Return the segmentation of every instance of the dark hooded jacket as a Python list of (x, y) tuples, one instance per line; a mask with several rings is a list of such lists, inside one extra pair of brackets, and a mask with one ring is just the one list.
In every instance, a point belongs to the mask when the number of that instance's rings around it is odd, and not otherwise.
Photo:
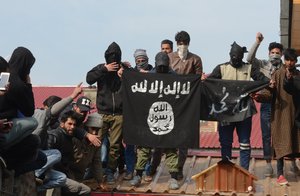
[(34, 63), (35, 59), (31, 52), (27, 49), (23, 47), (17, 47), (14, 51), (9, 62), (9, 67), (10, 77), (9, 81), (10, 83), (8, 91), (2, 96), (0, 96), (0, 120), (5, 118), (10, 119), (20, 116), (24, 116), (31, 117), (34, 113), (35, 106), (34, 103), (34, 98), (31, 84), (26, 82), (26, 77), (30, 72), (30, 70)]
[[(105, 64), (100, 64), (91, 69), (87, 74), (86, 79), (87, 83), (91, 85), (97, 82), (97, 98), (96, 102), (97, 108), (99, 113), (106, 114), (122, 114), (121, 86), (121, 78), (117, 75), (117, 71), (109, 72), (105, 66)], [(107, 64), (114, 62), (121, 63), (121, 49), (117, 43), (113, 42), (108, 48), (105, 53), (105, 58)]]

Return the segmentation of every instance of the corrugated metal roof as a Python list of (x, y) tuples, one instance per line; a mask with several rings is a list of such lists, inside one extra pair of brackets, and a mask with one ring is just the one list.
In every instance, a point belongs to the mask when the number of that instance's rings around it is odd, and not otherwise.
[[(188, 158), (183, 170), (184, 177), (185, 178), (179, 181), (180, 187), (178, 190), (169, 190), (168, 185), (168, 180), (170, 179), (170, 175), (164, 161), (162, 161), (157, 172), (153, 177), (153, 179), (149, 184), (143, 180), (139, 187), (130, 186), (129, 181), (123, 180), (124, 174), (116, 174), (117, 182), (114, 186), (107, 185), (107, 192), (99, 192), (95, 191), (92, 195), (97, 196), (103, 196), (109, 194), (117, 196), (129, 196), (138, 195), (142, 196), (159, 195), (208, 195), (206, 196), (215, 195), (222, 195), (257, 196), (270, 195), (274, 196), (291, 195), (300, 195), (300, 177), (295, 173), (291, 172), (291, 164), (289, 160), (285, 160), (285, 176), (290, 184), (282, 186), (276, 183), (276, 162), (274, 159), (272, 162), (274, 173), (273, 177), (264, 177), (264, 171), (266, 163), (264, 160), (253, 158), (251, 161), (249, 171), (259, 179), (254, 182), (253, 192), (244, 193), (236, 192), (234, 190), (226, 192), (217, 192), (219, 191), (212, 192), (200, 191), (196, 189), (196, 182), (190, 177), (199, 173), (212, 166), (220, 160), (220, 158), (210, 157), (200, 157), (194, 156)], [(232, 159), (235, 163), (239, 163), (239, 159)], [(299, 161), (297, 159), (297, 165), (299, 165)]]

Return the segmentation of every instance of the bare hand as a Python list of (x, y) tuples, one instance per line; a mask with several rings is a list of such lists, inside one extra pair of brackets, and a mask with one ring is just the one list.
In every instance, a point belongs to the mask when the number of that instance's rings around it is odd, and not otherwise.
[(117, 74), (121, 79), (124, 69), (122, 66), (117, 72)]
[(149, 71), (142, 69), (141, 68), (139, 72), (144, 73), (148, 73)]
[(117, 71), (118, 69), (119, 71), (120, 65), (115, 62), (109, 64), (105, 64), (106, 69), (107, 67), (108, 72)]
[(101, 142), (98, 136), (96, 135), (92, 135), (94, 134), (87, 133), (87, 138), (93, 145), (97, 147), (101, 146)]
[(289, 81), (292, 77), (292, 75), (289, 69), (287, 67), (286, 70), (286, 77)]
[(207, 79), (207, 75), (206, 77), (205, 72), (203, 72), (201, 76), (201, 80), (203, 80)]
[(260, 102), (262, 98), (262, 95), (260, 93), (256, 92), (254, 93), (252, 93), (249, 95), (250, 97), (258, 102)]
[(260, 44), (263, 40), (264, 38), (262, 33), (258, 32), (256, 35), (256, 42)]
[(275, 88), (276, 83), (272, 78), (269, 83), (269, 87), (271, 88)]
[(82, 82), (78, 84), (74, 89), (71, 95), (72, 99), (74, 99), (82, 93), (82, 89), (81, 84), (82, 86)]
[(8, 133), (11, 128), (12, 128), (13, 124), (13, 122), (11, 121), (7, 121), (7, 119), (0, 119), (0, 132), (4, 133)]

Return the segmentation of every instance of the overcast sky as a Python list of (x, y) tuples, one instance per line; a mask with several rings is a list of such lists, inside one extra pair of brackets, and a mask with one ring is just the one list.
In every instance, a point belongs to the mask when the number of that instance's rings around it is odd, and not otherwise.
[(86, 85), (85, 77), (87, 72), (96, 65), (104, 62), (104, 53), (110, 43), (114, 41), (120, 45), (122, 52), (122, 61), (128, 60), (134, 66), (133, 52), (138, 48), (146, 49), (151, 64), (154, 64), (154, 57), (160, 49), (160, 41), (164, 39), (172, 40), (176, 49), (174, 38), (178, 31), (185, 30), (190, 34), (191, 40), (189, 50), (202, 58), (204, 71), (210, 73), (216, 65), (229, 60), (230, 45), (235, 41), (242, 46), (246, 46), (249, 50), (255, 40), (255, 36), (258, 31), (263, 33), (265, 38), (257, 53), (257, 58), (267, 58), (269, 43), (275, 41), (280, 42), (280, 0), (226, 0), (116, 0), (9, 0), (1, 1), (0, 24), (0, 55), (5, 58), (9, 56), (17, 46), (23, 46), (31, 50), (37, 60), (32, 70), (31, 76), (33, 85), (74, 85), (82, 81)]

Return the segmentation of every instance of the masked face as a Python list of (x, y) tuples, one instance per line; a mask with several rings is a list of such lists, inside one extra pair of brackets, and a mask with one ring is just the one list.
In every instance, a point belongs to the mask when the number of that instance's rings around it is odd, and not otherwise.
[(231, 54), (230, 57), (230, 62), (233, 67), (237, 68), (242, 66), (242, 64), (243, 54), (242, 56), (240, 55)]
[(180, 45), (177, 45), (177, 48), (178, 54), (181, 59), (185, 59), (187, 55), (188, 51), (188, 45), (182, 45), (184, 44)]
[(281, 64), (282, 60), (281, 62), (281, 55), (279, 54), (270, 54), (269, 57), (269, 61), (270, 61), (272, 65), (277, 66), (280, 64)]
[(157, 66), (156, 71), (158, 73), (168, 73), (169, 71), (169, 66), (162, 65), (158, 65), (160, 66)]
[(141, 69), (146, 70), (148, 66), (148, 60), (143, 58), (140, 58), (136, 59), (136, 65), (138, 70), (140, 71)]

